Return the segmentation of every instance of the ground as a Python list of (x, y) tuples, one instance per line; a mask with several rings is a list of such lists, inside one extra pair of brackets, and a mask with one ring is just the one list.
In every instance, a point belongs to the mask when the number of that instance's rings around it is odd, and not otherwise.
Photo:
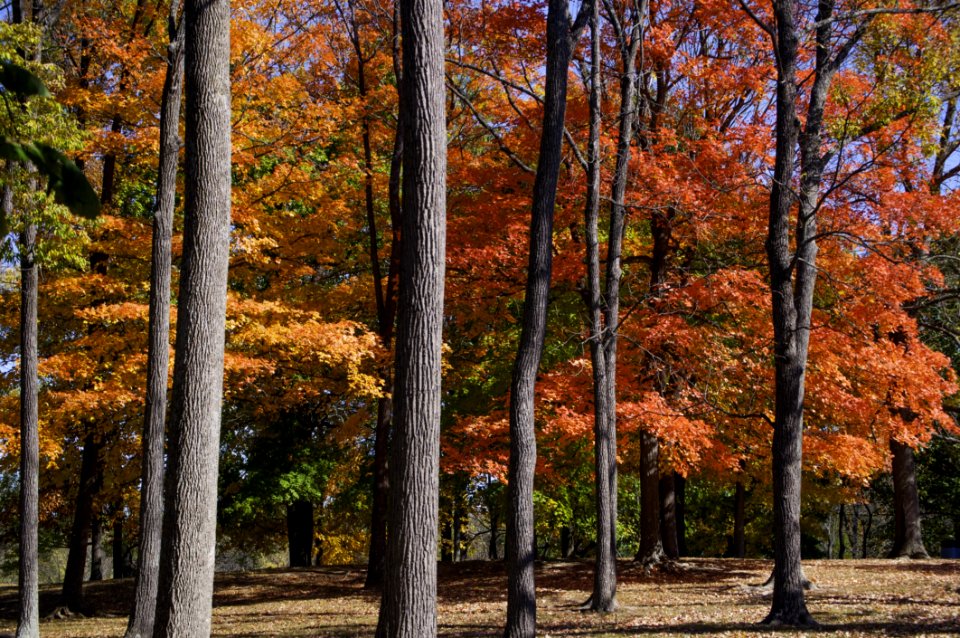
[[(891, 636), (960, 636), (960, 561), (936, 560), (912, 561), (805, 561), (805, 572), (819, 587), (808, 594), (808, 605), (822, 627), (817, 631), (776, 630), (757, 626), (769, 609), (769, 599), (751, 587), (767, 577), (772, 564), (762, 560), (686, 559), (673, 568), (648, 574), (631, 561), (620, 562), (619, 610), (609, 615), (581, 613), (576, 609), (587, 597), (592, 580), (591, 562), (567, 562), (538, 564), (539, 636), (625, 636), (672, 637), (693, 635), (743, 637), (777, 634), (858, 637)], [(301, 570), (274, 570), (218, 575), (213, 622), (213, 636), (264, 637), (371, 636), (375, 627), (379, 595), (362, 590), (363, 568), (321, 567)], [(469, 562), (439, 566), (439, 635), (451, 637), (498, 636), (506, 606), (505, 581), (502, 563)], [(86, 591), (99, 616), (44, 621), (40, 630), (44, 638), (122, 637), (132, 585), (131, 580), (90, 584)], [(0, 587), (0, 636), (14, 629), (16, 609), (15, 587)], [(46, 614), (55, 607), (57, 588), (49, 587), (41, 592), (41, 609)]]

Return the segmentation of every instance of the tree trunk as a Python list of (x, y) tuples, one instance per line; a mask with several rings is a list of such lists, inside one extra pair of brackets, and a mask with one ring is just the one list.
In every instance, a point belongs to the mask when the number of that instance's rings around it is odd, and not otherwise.
[[(19, 610), (15, 638), (39, 638), (39, 473), (38, 336), (37, 304), (39, 283), (36, 259), (37, 228), (31, 210), (23, 210), (23, 229), (20, 235), (21, 300), (20, 315), (20, 480), (19, 508), (18, 593)], [(21, 0), (11, 0), (11, 22), (18, 25), (24, 21)], [(42, 0), (33, 0), (33, 21), (42, 26), (45, 18)], [(13, 212), (13, 190), (5, 186), (3, 204), (8, 220)], [(30, 177), (27, 184), (27, 192), (34, 192), (37, 188), (36, 178)], [(41, 49), (39, 44), (33, 56), (38, 63), (41, 58)]]
[(99, 489), (98, 478), (102, 473), (98, 471), (100, 446), (93, 434), (88, 434), (84, 441), (79, 472), (78, 490), (76, 498), (74, 516), (69, 539), (69, 548), (61, 596), (60, 605), (76, 613), (86, 612), (83, 596), (83, 583), (86, 575), (87, 559), (87, 548), (90, 538), (91, 526), (93, 518), (93, 501)]
[(891, 438), (890, 444), (893, 460), (894, 503), (895, 519), (895, 540), (889, 556), (893, 558), (906, 557), (915, 559), (930, 558), (923, 544), (919, 500), (916, 481), (916, 471), (913, 448)]
[(641, 494), (641, 502), (640, 545), (635, 559), (642, 562), (646, 566), (651, 566), (661, 562), (664, 557), (664, 550), (660, 536), (659, 487), (659, 471), (658, 466), (659, 444), (656, 436), (643, 430), (641, 434), (641, 476), (640, 480)]
[(866, 559), (868, 556), (868, 542), (873, 520), (873, 511), (868, 503), (865, 507), (867, 512), (867, 522), (864, 524), (861, 548), (861, 558)]
[[(37, 308), (38, 276), (36, 262), (36, 225), (27, 217), (20, 238), (21, 293), (20, 326), (21, 359), (20, 364), (20, 448), (19, 551), (18, 592), (19, 612), (16, 638), (39, 638), (39, 559), (38, 536), (39, 517), (38, 500), (39, 464), (38, 405), (38, 337)], [(8, 186), (4, 191), (4, 205), (8, 218), (13, 210), (13, 192)], [(19, 8), (19, 2), (14, 0), (14, 7)]]
[(91, 546), (90, 581), (102, 581), (104, 577), (103, 562), (104, 564), (105, 555), (102, 543), (102, 522), (100, 516), (95, 514), (92, 518), (90, 542)]
[(670, 559), (679, 559), (679, 548), (677, 532), (675, 482), (673, 471), (664, 474), (659, 480), (660, 520), (660, 533), (665, 555)]
[[(600, 128), (601, 124), (600, 43), (599, 5), (595, 1), (591, 17), (591, 51), (589, 112), (590, 116), (588, 155), (588, 179), (585, 213), (587, 267), (587, 287), (585, 297), (589, 318), (589, 336), (593, 376), (594, 420), (596, 536), (597, 549), (595, 559), (593, 590), (590, 599), (590, 610), (605, 612), (614, 611), (616, 604), (616, 534), (614, 528), (611, 477), (610, 468), (616, 461), (609, 456), (616, 451), (610, 440), (610, 427), (615, 424), (607, 404), (610, 397), (605, 359), (600, 270), (600, 260), (598, 230), (600, 180)], [(560, 551), (565, 558), (569, 550), (569, 530), (564, 527)]]
[(734, 520), (734, 530), (731, 551), (732, 556), (738, 558), (745, 558), (745, 515), (746, 495), (745, 488), (742, 481), (737, 481), (735, 489)]
[(170, 446), (156, 619), (154, 637), (209, 636), (215, 552), (216, 509), (230, 222), (231, 179), (230, 42), (230, 5), (228, 0), (187, 0), (185, 7), (186, 180), (184, 234), (171, 413)]
[(499, 508), (491, 505), (489, 508), (489, 514), (490, 536), (488, 544), (488, 559), (494, 561), (499, 560), (499, 535), (500, 513)]
[(685, 508), (685, 492), (686, 478), (682, 475), (675, 472), (674, 474), (676, 513), (676, 520), (678, 547), (678, 553), (680, 557), (688, 556), (688, 549), (686, 543)]
[(289, 567), (308, 567), (312, 565), (314, 534), (314, 511), (313, 504), (306, 500), (298, 500), (286, 507), (289, 560)]
[(164, 451), (170, 340), (171, 248), (180, 142), (179, 127), (183, 74), (183, 48), (184, 26), (178, 15), (181, 0), (172, 1), (168, 21), (168, 37), (167, 66), (160, 111), (160, 148), (156, 203), (153, 220), (148, 340), (147, 385), (142, 443), (139, 552), (133, 603), (125, 638), (148, 638), (153, 635), (157, 600), (163, 519)]
[(129, 568), (123, 534), (124, 515), (122, 511), (122, 504), (118, 504), (115, 510), (115, 519), (113, 524), (112, 545), (112, 549), (113, 579), (119, 579), (128, 577), (131, 573)]
[(401, 0), (401, 24), (404, 46), (401, 103), (404, 124), (403, 163), (403, 228), (396, 346), (393, 439), (391, 443), (389, 525), (385, 579), (376, 635), (380, 638), (430, 638), (436, 635), (436, 581), (439, 481), (439, 445), (441, 398), (441, 363), (446, 221), (446, 152), (443, 9), (442, 0)]
[(845, 526), (846, 520), (844, 503), (839, 505), (838, 518), (838, 559), (844, 559), (846, 551), (845, 536)]
[[(534, 417), (535, 385), (545, 339), (552, 263), (552, 235), (555, 199), (561, 159), (566, 103), (568, 69), (574, 33), (568, 17), (568, 0), (549, 0), (547, 19), (547, 51), (543, 118), (538, 163), (533, 190), (528, 271), (519, 347), (513, 370), (510, 397), (510, 453), (508, 473), (507, 559), (508, 573), (508, 597), (506, 625), (504, 633), (505, 638), (527, 638), (535, 635), (536, 617), (536, 599), (534, 575), (536, 553), (533, 513), (534, 474), (536, 463), (536, 441)], [(582, 4), (578, 15), (578, 24), (590, 9), (589, 2)]]

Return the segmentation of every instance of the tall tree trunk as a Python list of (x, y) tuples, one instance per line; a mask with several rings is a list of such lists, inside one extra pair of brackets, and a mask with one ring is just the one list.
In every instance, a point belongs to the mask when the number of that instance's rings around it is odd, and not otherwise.
[[(38, 341), (37, 303), (39, 286), (36, 258), (37, 228), (31, 210), (23, 210), (23, 227), (19, 239), (21, 277), (20, 290), (20, 466), (18, 578), (18, 592), (19, 612), (15, 638), (39, 638), (39, 482)], [(18, 25), (24, 21), (21, 0), (11, 0), (11, 22)], [(42, 0), (33, 0), (33, 21), (42, 25), (45, 19)], [(5, 187), (3, 204), (8, 220), (13, 212), (13, 190)], [(30, 177), (27, 184), (28, 193), (37, 189), (36, 178)], [(41, 49), (39, 44), (33, 56), (38, 63), (41, 58)]]
[(305, 500), (298, 500), (288, 505), (286, 509), (289, 561), (289, 567), (308, 567), (312, 565), (314, 539), (314, 508), (312, 502)]
[(179, 126), (183, 76), (183, 46), (184, 28), (179, 16), (181, 0), (173, 0), (168, 18), (168, 38), (167, 65), (160, 110), (160, 154), (153, 224), (148, 339), (147, 388), (142, 441), (139, 552), (133, 603), (125, 638), (148, 638), (153, 635), (157, 600), (163, 519), (164, 449), (170, 342), (171, 248), (180, 142)]
[[(594, 415), (595, 502), (596, 512), (596, 549), (593, 589), (590, 599), (590, 610), (604, 612), (613, 611), (616, 605), (616, 554), (613, 506), (611, 499), (610, 466), (616, 462), (609, 456), (616, 451), (610, 440), (610, 426), (615, 424), (607, 404), (609, 397), (604, 345), (598, 228), (600, 179), (600, 151), (601, 101), (599, 3), (594, 3), (591, 19), (591, 50), (589, 111), (590, 119), (588, 154), (588, 178), (585, 216), (588, 288), (585, 292), (588, 314), (590, 347), (593, 375)], [(565, 527), (561, 545), (564, 558), (569, 550), (569, 531)]]
[(217, 480), (222, 391), (225, 319), (230, 230), (231, 177), (230, 44), (230, 5), (228, 0), (187, 0), (185, 7), (186, 180), (184, 241), (179, 296), (171, 419), (170, 446), (156, 619), (154, 637), (209, 636), (215, 550)]
[(742, 481), (738, 480), (735, 487), (734, 508), (734, 530), (731, 551), (732, 556), (739, 558), (745, 558), (745, 526), (746, 522), (745, 517), (746, 495), (745, 487)]
[(665, 555), (671, 559), (679, 559), (679, 547), (677, 534), (675, 481), (674, 474), (671, 470), (659, 478), (660, 522), (660, 533)]
[(98, 511), (92, 518), (91, 525), (90, 545), (91, 543), (90, 582), (101, 581), (104, 579), (104, 572), (103, 567), (105, 556), (103, 545), (102, 532), (102, 521)]
[(86, 575), (87, 559), (87, 548), (90, 538), (94, 498), (99, 490), (98, 475), (102, 475), (98, 470), (99, 463), (100, 442), (96, 440), (93, 434), (88, 434), (84, 441), (79, 472), (78, 488), (73, 521), (69, 541), (69, 549), (61, 595), (60, 605), (74, 612), (82, 613), (86, 611), (83, 596), (83, 583)]
[(446, 119), (445, 115), (443, 6), (441, 0), (401, 0), (401, 24), (403, 39), (403, 68), (401, 108), (404, 125), (403, 164), (403, 233), (396, 346), (393, 438), (390, 477), (389, 529), (385, 579), (376, 635), (380, 638), (430, 638), (436, 635), (436, 577), (439, 483), (439, 445), (441, 398), (441, 362), (446, 223)]
[(894, 503), (895, 519), (895, 535), (894, 544), (889, 556), (893, 558), (906, 557), (916, 559), (929, 558), (922, 539), (919, 499), (916, 481), (916, 472), (913, 448), (891, 438), (890, 444), (893, 460)]
[[(39, 515), (38, 502), (39, 464), (38, 409), (38, 341), (37, 307), (38, 277), (36, 261), (36, 225), (29, 219), (30, 211), (24, 211), (27, 218), (20, 236), (21, 298), (20, 319), (20, 446), (19, 553), (18, 590), (19, 612), (16, 638), (39, 638), (39, 559), (38, 536)], [(13, 192), (8, 186), (4, 191), (4, 205), (9, 219), (13, 207)], [(14, 8), (19, 7), (19, 2), (14, 0)]]
[[(373, 492), (371, 507), (371, 532), (365, 588), (380, 588), (383, 583), (386, 553), (389, 480), (388, 460), (392, 415), (392, 399), (389, 395), (378, 399), (377, 417), (374, 440)], [(397, 306), (397, 282), (399, 275), (401, 247), (401, 179), (403, 147), (403, 118), (402, 109), (398, 109), (388, 186), (388, 204), (390, 213), (392, 238), (387, 278), (382, 304), (378, 304), (378, 331), (385, 348), (389, 348), (393, 337)], [(393, 40), (392, 55), (399, 102), (402, 76), (399, 25), (399, 0), (395, 0), (393, 16)], [(379, 260), (374, 243), (371, 251), (373, 260)], [(376, 241), (376, 234), (371, 227), (371, 243)], [(386, 384), (389, 392), (391, 383), (387, 379)]]
[(665, 554), (660, 536), (659, 487), (659, 472), (658, 467), (659, 445), (657, 437), (649, 432), (643, 431), (641, 435), (641, 476), (640, 480), (641, 496), (641, 505), (640, 544), (636, 558), (646, 566), (650, 566), (661, 562)]
[(585, 25), (587, 16), (592, 9), (590, 0), (581, 5), (576, 24), (571, 25), (568, 16), (568, 0), (549, 0), (547, 19), (547, 51), (543, 118), (538, 163), (533, 190), (528, 271), (519, 347), (512, 374), (509, 411), (510, 425), (510, 454), (508, 472), (507, 560), (508, 572), (508, 597), (506, 625), (504, 633), (505, 638), (527, 638), (535, 635), (536, 605), (534, 566), (536, 555), (533, 513), (534, 474), (536, 463), (536, 439), (534, 422), (535, 383), (541, 360), (546, 331), (548, 299), (552, 267), (552, 237), (555, 198), (561, 160), (566, 103), (568, 69), (574, 38)]

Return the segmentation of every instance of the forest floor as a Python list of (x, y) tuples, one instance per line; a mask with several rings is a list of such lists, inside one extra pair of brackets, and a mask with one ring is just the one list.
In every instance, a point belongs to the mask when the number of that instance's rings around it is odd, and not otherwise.
[[(635, 562), (620, 562), (619, 610), (605, 615), (578, 612), (577, 607), (587, 598), (592, 581), (592, 562), (562, 562), (538, 564), (539, 636), (641, 636), (645, 637), (815, 635), (854, 637), (893, 636), (960, 636), (960, 561), (821, 560), (805, 562), (805, 572), (818, 586), (808, 594), (808, 606), (822, 627), (814, 632), (758, 627), (771, 602), (753, 587), (765, 579), (772, 566), (768, 560), (686, 559), (672, 567), (647, 574)], [(214, 636), (261, 637), (372, 636), (376, 622), (379, 596), (362, 588), (364, 569), (351, 567), (322, 567), (307, 569), (228, 573), (217, 575), (212, 627)], [(502, 563), (466, 562), (439, 566), (439, 632), (446, 637), (499, 636), (506, 605), (505, 578)], [(97, 616), (45, 620), (40, 627), (44, 638), (122, 637), (133, 581), (127, 580), (88, 584), (86, 591)], [(16, 590), (0, 586), (0, 636), (15, 629)], [(41, 612), (48, 613), (55, 607), (58, 587), (44, 587), (41, 593)]]

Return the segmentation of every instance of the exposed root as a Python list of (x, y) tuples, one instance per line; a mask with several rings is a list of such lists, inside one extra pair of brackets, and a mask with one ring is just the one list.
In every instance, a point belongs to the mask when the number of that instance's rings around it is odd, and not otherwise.
[(70, 610), (67, 606), (57, 606), (51, 613), (44, 617), (44, 620), (59, 620), (79, 618), (86, 618), (88, 615)]

